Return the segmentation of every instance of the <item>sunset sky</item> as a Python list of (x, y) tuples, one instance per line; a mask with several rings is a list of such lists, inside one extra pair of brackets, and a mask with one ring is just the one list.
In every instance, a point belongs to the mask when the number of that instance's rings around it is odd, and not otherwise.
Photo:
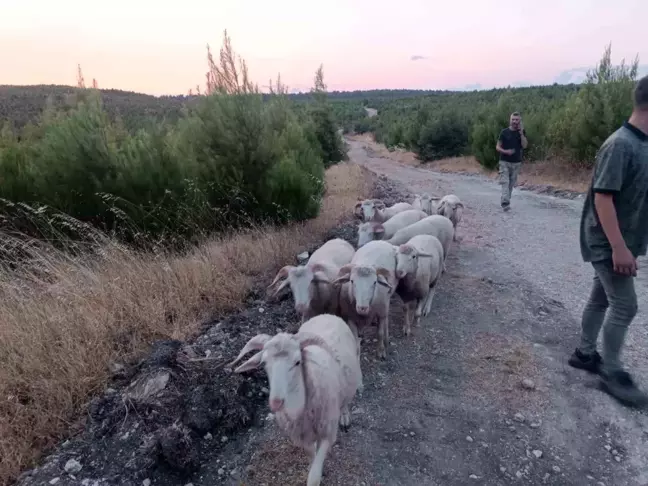
[(235, 51), (246, 59), (254, 81), (262, 85), (279, 73), (289, 88), (308, 89), (318, 65), (323, 63), (328, 88), (344, 90), (382, 88), (455, 89), (477, 84), (487, 87), (520, 83), (549, 84), (564, 70), (592, 66), (598, 61), (606, 44), (611, 41), (613, 60), (632, 59), (638, 54), (642, 65), (648, 63), (648, 43), (646, 39), (647, 0), (546, 0), (540, 1), (458, 0), (441, 2), (433, 0), (329, 0), (325, 2), (286, 0), (198, 0), (188, 1), (116, 0), (95, 4), (70, 0), (0, 0), (0, 84), (76, 84), (76, 64), (81, 64), (87, 83), (96, 78), (101, 88), (115, 88), (154, 94), (185, 94), (198, 83), (204, 88), (206, 43), (217, 53), (221, 44), (223, 29), (228, 29)]

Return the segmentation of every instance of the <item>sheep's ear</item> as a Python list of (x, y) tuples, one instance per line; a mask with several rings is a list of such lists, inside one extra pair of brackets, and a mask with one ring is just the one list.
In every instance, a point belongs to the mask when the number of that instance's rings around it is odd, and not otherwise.
[(350, 279), (350, 274), (352, 270), (353, 266), (353, 264), (347, 264), (343, 266), (339, 269), (338, 276), (333, 283), (336, 284), (348, 282)]
[(457, 204), (456, 202), (456, 207), (461, 207), (463, 210), (464, 206), (463, 203), (459, 202)]
[(318, 262), (308, 265), (313, 273), (322, 272), (326, 272), (327, 268), (324, 264), (320, 262)]
[(388, 282), (391, 277), (391, 271), (383, 267), (378, 267), (376, 270), (377, 276), (377, 280), (378, 284), (387, 287), (391, 291), (393, 286)]
[(262, 357), (263, 351), (261, 350), (251, 357), (251, 358), (234, 370), (235, 373), (240, 373), (254, 369), (258, 368), (262, 362)]
[(432, 258), (434, 256), (433, 254), (429, 254), (420, 252), (417, 252), (417, 256), (420, 258)]
[(380, 201), (375, 201), (375, 207), (380, 210), (385, 209), (386, 206), (384, 202)]
[[(276, 285), (280, 279), (284, 279), (288, 277), (289, 271), (295, 268), (295, 267), (291, 265), (287, 265), (280, 269), (272, 282), (268, 287), (268, 289), (272, 289)], [(275, 294), (284, 287), (286, 283), (284, 282), (280, 287), (275, 290)]]
[(374, 225), (374, 233), (377, 234), (383, 234), (385, 233), (385, 229), (383, 225), (384, 224), (379, 223), (379, 224)]
[[(249, 352), (255, 350), (262, 350), (267, 341), (269, 341), (271, 337), (267, 334), (259, 334), (255, 336), (248, 341), (235, 360), (231, 362), (228, 366), (232, 367), (238, 362)], [(260, 354), (259, 357), (260, 360)]]

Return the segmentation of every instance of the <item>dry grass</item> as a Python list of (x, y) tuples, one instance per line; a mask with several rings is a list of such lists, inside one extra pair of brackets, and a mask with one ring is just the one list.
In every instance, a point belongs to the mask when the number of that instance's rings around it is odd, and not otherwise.
[(342, 164), (327, 170), (327, 191), (320, 216), (304, 224), (281, 228), (262, 228), (205, 243), (188, 256), (153, 256), (132, 252), (115, 243), (105, 245), (100, 259), (72, 259), (54, 251), (44, 249), (36, 250), (39, 272), (23, 269), (18, 273), (0, 273), (0, 484), (6, 484), (65, 432), (91, 394), (107, 381), (110, 363), (131, 359), (145, 352), (152, 340), (159, 338), (186, 338), (195, 333), (202, 319), (239, 308), (254, 278), (292, 261), (305, 245), (321, 237), (347, 215), (359, 195), (368, 196), (371, 183), (367, 172), (355, 165)]

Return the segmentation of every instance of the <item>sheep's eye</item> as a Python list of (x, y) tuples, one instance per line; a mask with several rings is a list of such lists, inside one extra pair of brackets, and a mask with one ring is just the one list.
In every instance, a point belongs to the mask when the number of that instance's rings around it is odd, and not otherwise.
[(300, 365), (301, 363), (301, 361), (300, 360), (296, 360), (294, 366), (296, 367)]

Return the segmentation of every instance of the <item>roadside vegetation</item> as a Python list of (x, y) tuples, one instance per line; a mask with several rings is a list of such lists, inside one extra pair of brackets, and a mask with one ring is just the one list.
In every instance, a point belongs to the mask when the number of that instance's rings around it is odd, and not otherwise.
[[(318, 69), (308, 105), (299, 105), (288, 97), (279, 80), (267, 96), (248, 80), (246, 63), (235, 55), (226, 33), (218, 62), (208, 53), (208, 81), (203, 95), (187, 98), (190, 102), (175, 105), (176, 99), (157, 99), (158, 109), (148, 110), (150, 99), (141, 94), (145, 108), (122, 111), (129, 103), (114, 103), (120, 96), (95, 89), (71, 88), (63, 98), (49, 97), (39, 116), (5, 120), (0, 136), (0, 317), (0, 484), (7, 485), (26, 467), (30, 465), (79, 419), (89, 398), (104, 387), (113, 363), (128, 363), (141, 357), (155, 339), (187, 339), (200, 330), (200, 323), (242, 307), (248, 292), (261, 277), (292, 261), (304, 247), (322, 238), (347, 215), (357, 197), (369, 193), (369, 175), (359, 167), (344, 162), (345, 150), (327, 95), (322, 69)], [(33, 114), (35, 103), (27, 103), (25, 111)], [(1, 88), (14, 92), (20, 88)]]

